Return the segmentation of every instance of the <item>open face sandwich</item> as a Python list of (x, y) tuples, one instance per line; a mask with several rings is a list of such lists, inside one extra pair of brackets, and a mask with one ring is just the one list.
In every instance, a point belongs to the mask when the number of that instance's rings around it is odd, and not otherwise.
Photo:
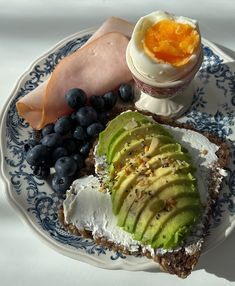
[(200, 133), (183, 124), (178, 124), (173, 121), (144, 115), (135, 111), (126, 111), (115, 117), (109, 123), (104, 131), (100, 133), (98, 142), (96, 142), (90, 156), (94, 165), (94, 172), (88, 172), (82, 177), (74, 181), (67, 193), (59, 216), (62, 223), (71, 233), (92, 238), (97, 243), (116, 251), (120, 251), (125, 254), (146, 256), (159, 264), (164, 271), (177, 275), (182, 278), (187, 277), (196, 265), (203, 250), (203, 245), (208, 230), (211, 212), (219, 192), (222, 181), (226, 173), (223, 168), (227, 165), (229, 154), (227, 145), (212, 135)]

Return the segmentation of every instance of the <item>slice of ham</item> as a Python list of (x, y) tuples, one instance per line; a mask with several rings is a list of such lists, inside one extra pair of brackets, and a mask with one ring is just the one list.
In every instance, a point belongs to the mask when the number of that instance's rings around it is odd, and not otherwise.
[(87, 42), (88, 43), (93, 40), (98, 38), (98, 37), (102, 36), (107, 33), (112, 32), (118, 32), (124, 35), (129, 38), (131, 37), (133, 31), (134, 25), (131, 23), (125, 20), (115, 17), (109, 17), (99, 28), (91, 37)]
[(41, 84), (35, 89), (16, 102), (16, 107), (18, 112), (20, 116), (26, 120), (30, 125), (32, 128), (39, 129), (36, 127), (40, 125), (39, 124), (42, 118), (43, 107), (44, 103), (44, 96), (46, 92), (46, 88), (49, 81), (49, 79), (46, 80), (46, 81)]
[(128, 82), (132, 79), (131, 74), (126, 64), (125, 57), (125, 51), (128, 43), (128, 39), (131, 35), (133, 28), (133, 24), (118, 18), (112, 17), (107, 20), (104, 23), (89, 40), (87, 44), (71, 55), (65, 58), (57, 65), (50, 78), (40, 85), (34, 90), (19, 100), (16, 105), (19, 115), (25, 119), (33, 128), (40, 129), (50, 122), (54, 122), (61, 116), (68, 114), (72, 111), (67, 105), (64, 99), (65, 93), (71, 88), (78, 87), (84, 89), (88, 95), (101, 95), (108, 91), (115, 89), (122, 83)]
[(109, 33), (93, 41), (70, 56), (66, 57), (59, 63), (55, 69), (47, 86), (46, 93), (44, 100), (43, 117), (37, 128), (42, 128), (46, 123), (55, 121), (59, 116), (67, 114), (71, 112), (71, 109), (66, 106), (64, 96), (69, 89), (76, 87), (83, 89), (89, 97), (91, 95), (101, 95), (118, 87), (122, 83), (129, 82), (132, 78), (131, 74), (126, 64), (125, 55), (126, 48), (128, 43), (128, 39), (120, 33)]

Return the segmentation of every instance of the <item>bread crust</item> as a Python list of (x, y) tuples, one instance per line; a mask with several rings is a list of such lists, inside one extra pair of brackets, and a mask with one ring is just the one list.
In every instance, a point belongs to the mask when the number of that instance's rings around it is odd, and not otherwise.
[[(174, 274), (181, 278), (186, 278), (192, 271), (197, 263), (202, 251), (204, 239), (208, 231), (211, 213), (218, 197), (223, 177), (220, 172), (220, 168), (225, 168), (228, 164), (230, 151), (227, 143), (213, 134), (206, 132), (201, 132), (195, 129), (194, 127), (184, 123), (180, 123), (168, 118), (154, 115), (146, 112), (142, 112), (143, 114), (152, 116), (156, 122), (174, 127), (189, 129), (204, 135), (211, 142), (217, 145), (219, 148), (216, 154), (218, 159), (211, 170), (209, 187), (208, 192), (209, 194), (207, 204), (207, 212), (204, 220), (201, 241), (193, 250), (189, 252), (183, 247), (178, 250), (163, 253), (152, 256), (150, 252), (142, 249), (140, 247), (138, 251), (130, 253), (124, 246), (113, 243), (102, 237), (94, 239), (90, 231), (77, 229), (74, 225), (65, 223), (63, 208), (59, 210), (58, 216), (61, 223), (71, 234), (93, 239), (96, 243), (114, 251), (119, 251), (126, 255), (141, 255), (146, 257), (152, 259), (159, 264), (162, 270), (171, 274)], [(133, 106), (128, 106), (116, 108), (110, 116), (112, 118), (121, 112), (128, 110), (134, 110)], [(93, 152), (91, 152), (88, 161), (90, 166), (84, 170), (83, 175), (90, 175), (92, 172), (93, 156)]]

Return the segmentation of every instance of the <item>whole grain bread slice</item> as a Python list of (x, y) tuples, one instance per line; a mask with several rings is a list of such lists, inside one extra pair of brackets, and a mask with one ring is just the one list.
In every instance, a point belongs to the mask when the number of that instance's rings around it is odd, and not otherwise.
[[(160, 252), (153, 255), (148, 251), (139, 247), (138, 251), (131, 252), (122, 245), (118, 245), (104, 237), (93, 238), (91, 231), (78, 229), (72, 224), (66, 224), (62, 207), (59, 211), (59, 220), (70, 233), (88, 238), (94, 239), (96, 243), (115, 251), (119, 251), (126, 255), (141, 255), (146, 257), (152, 259), (159, 264), (162, 270), (172, 274), (174, 274), (182, 278), (186, 278), (192, 271), (196, 265), (203, 249), (203, 245), (209, 226), (212, 211), (218, 197), (222, 182), (224, 177), (219, 171), (227, 166), (229, 159), (229, 148), (227, 143), (219, 138), (215, 135), (208, 132), (204, 133), (197, 131), (194, 127), (184, 123), (180, 123), (168, 118), (145, 113), (147, 115), (152, 115), (155, 120), (159, 123), (181, 128), (189, 129), (200, 133), (207, 137), (209, 141), (217, 145), (219, 148), (216, 154), (218, 159), (214, 164), (210, 171), (210, 178), (207, 201), (205, 209), (205, 213), (203, 216), (203, 224), (201, 238), (193, 245), (188, 244), (191, 250), (188, 252), (186, 247), (182, 247), (173, 251)], [(87, 165), (82, 174), (85, 175), (89, 175), (93, 173), (94, 157), (92, 149), (87, 160)], [(111, 114), (111, 117), (115, 117), (115, 115), (127, 109), (133, 109), (133, 106), (120, 107)]]

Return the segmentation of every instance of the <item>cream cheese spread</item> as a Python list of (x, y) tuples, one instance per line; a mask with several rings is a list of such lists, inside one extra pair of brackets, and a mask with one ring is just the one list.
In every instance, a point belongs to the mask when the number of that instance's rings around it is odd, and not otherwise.
[(116, 216), (113, 215), (112, 210), (111, 195), (107, 192), (102, 192), (98, 191), (100, 186), (99, 179), (92, 175), (91, 175), (74, 181), (70, 189), (67, 194), (63, 204), (64, 210), (64, 215), (66, 223), (71, 223), (81, 230), (85, 229), (92, 231), (92, 236), (95, 238), (106, 238), (110, 241), (120, 244), (132, 251), (137, 251), (139, 247), (138, 241), (133, 240), (131, 234), (122, 230), (121, 228), (117, 226), (117, 221)]

